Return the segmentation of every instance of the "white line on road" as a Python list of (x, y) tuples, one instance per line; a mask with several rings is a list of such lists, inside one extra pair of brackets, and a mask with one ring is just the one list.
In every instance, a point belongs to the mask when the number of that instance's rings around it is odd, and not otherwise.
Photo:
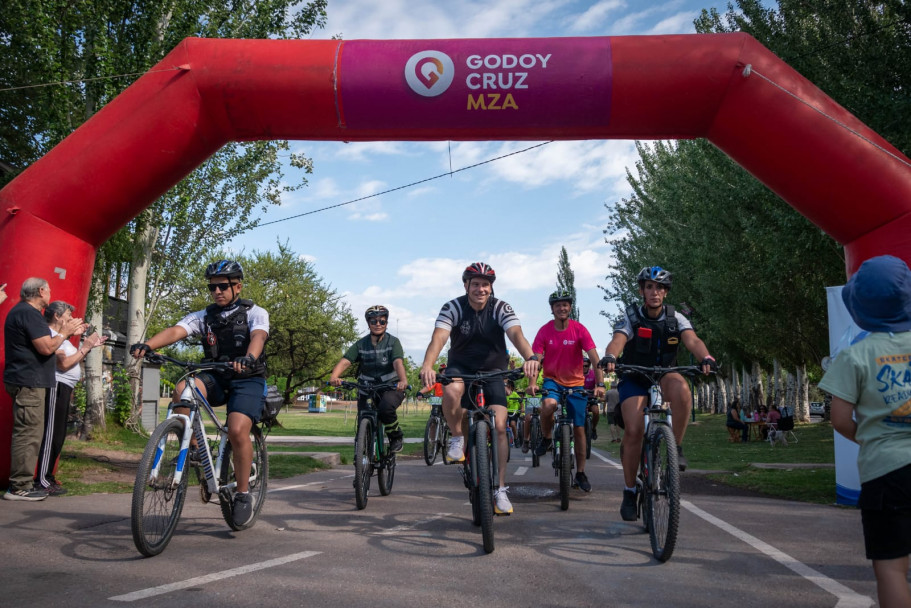
[(518, 476), (522, 476), (523, 475), (529, 470), (528, 467), (521, 466), (519, 467), (518, 467), (514, 474), (514, 475)]
[(873, 605), (874, 601), (870, 598), (859, 594), (847, 587), (829, 578), (776, 548), (728, 523), (710, 514), (686, 500), (681, 500), (681, 505), (689, 511), (713, 525), (725, 531), (773, 559), (819, 587), (835, 596), (838, 600), (835, 608), (866, 608)]
[(398, 526), (379, 532), (375, 533), (375, 535), (391, 535), (411, 530), (417, 527), (452, 515), (451, 513), (441, 513), (407, 524)]
[(320, 552), (312, 551), (306, 551), (270, 560), (185, 580), (108, 598), (108, 600), (130, 602), (145, 599), (179, 590), (197, 586), (256, 571), (300, 560), (320, 554)]
[(289, 486), (282, 487), (278, 488), (270, 488), (268, 493), (271, 493), (289, 490), (302, 488), (315, 485), (320, 485), (343, 479), (354, 477), (352, 473), (351, 475), (346, 475), (339, 477), (324, 480)]
[(622, 469), (622, 465), (621, 463), (608, 458), (597, 451), (593, 449), (592, 454), (601, 460), (614, 468), (618, 469)]

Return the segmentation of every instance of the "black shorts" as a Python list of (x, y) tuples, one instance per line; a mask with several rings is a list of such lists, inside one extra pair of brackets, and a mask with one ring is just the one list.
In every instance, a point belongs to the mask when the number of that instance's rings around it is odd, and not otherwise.
[(230, 378), (217, 374), (203, 372), (198, 376), (205, 386), (209, 403), (214, 407), (227, 403), (227, 413), (238, 412), (246, 414), (255, 424), (261, 419), (265, 405), (266, 383), (265, 378), (260, 377), (244, 378)]
[[(501, 405), (507, 408), (507, 397), (505, 388), (505, 384), (502, 378), (495, 378), (483, 383), (485, 403), (488, 405)], [(472, 375), (484, 372), (476, 370), (458, 368), (450, 363), (444, 375), (451, 376), (456, 376), (460, 374)], [(468, 409), (475, 409), (471, 404), (468, 384), (466, 383), (465, 391), (461, 401), (461, 407)], [(501, 370), (484, 370), (486, 372)]]
[(901, 558), (911, 554), (911, 465), (907, 465), (883, 476), (862, 484), (858, 505), (861, 510), (866, 552), (866, 558), (873, 560), (887, 560)]

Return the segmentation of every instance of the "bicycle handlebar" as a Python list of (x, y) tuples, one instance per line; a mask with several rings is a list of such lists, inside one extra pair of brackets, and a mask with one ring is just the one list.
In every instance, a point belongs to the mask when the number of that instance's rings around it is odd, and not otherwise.
[[(339, 386), (340, 388), (351, 389), (356, 389), (360, 391), (370, 391), (393, 390), (397, 389), (397, 383), (378, 383), (376, 384), (364, 381), (360, 382), (351, 382), (342, 380)], [(405, 390), (410, 390), (412, 386), (408, 385)], [(332, 386), (328, 381), (326, 384)]]
[[(615, 370), (618, 374), (631, 373), (638, 374), (645, 377), (652, 382), (658, 382), (665, 375), (671, 373), (678, 373), (685, 376), (694, 377), (701, 375), (705, 375), (701, 366), (697, 365), (663, 367), (657, 366), (653, 367), (616, 363)], [(711, 370), (709, 374), (718, 374), (717, 370)]]
[(168, 362), (184, 368), (188, 371), (193, 372), (211, 370), (228, 370), (233, 371), (234, 367), (232, 362), (197, 362), (182, 361), (160, 353), (149, 351), (143, 356), (148, 363), (161, 364)]
[(501, 378), (515, 380), (525, 377), (522, 369), (515, 369), (513, 370), (503, 370), (487, 372), (482, 372), (474, 374), (461, 374), (457, 373), (441, 375), (436, 374), (436, 381), (443, 385), (447, 385), (451, 383), (456, 379), (461, 379), (467, 383), (472, 384), (494, 379)]

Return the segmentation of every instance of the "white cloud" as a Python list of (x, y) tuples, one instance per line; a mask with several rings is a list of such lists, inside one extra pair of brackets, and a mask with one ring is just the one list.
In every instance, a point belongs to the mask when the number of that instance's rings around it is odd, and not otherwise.
[(336, 158), (348, 161), (361, 161), (368, 160), (376, 156), (395, 156), (413, 154), (414, 152), (405, 142), (391, 142), (382, 141), (378, 142), (355, 142), (347, 143), (334, 149)]
[(650, 35), (659, 35), (685, 33), (690, 33), (695, 32), (694, 20), (698, 17), (698, 12), (681, 12), (662, 20), (649, 29), (646, 33)]
[(617, 9), (621, 9), (626, 7), (626, 3), (621, 0), (603, 0), (588, 7), (585, 11), (580, 14), (570, 16), (567, 20), (567, 27), (570, 31), (578, 33), (599, 32), (604, 32), (609, 24), (607, 17)]

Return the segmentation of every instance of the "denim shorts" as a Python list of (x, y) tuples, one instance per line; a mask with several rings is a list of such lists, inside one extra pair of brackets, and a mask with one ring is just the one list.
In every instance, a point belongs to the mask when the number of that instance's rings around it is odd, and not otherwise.
[[(584, 427), (587, 409), (587, 397), (580, 393), (573, 393), (567, 396), (567, 412), (576, 427)], [(581, 386), (577, 387), (569, 387), (561, 385), (550, 379), (545, 379), (542, 386), (544, 393), (558, 389), (582, 388)], [(552, 393), (546, 396), (555, 399), (559, 402), (559, 393)]]
[(266, 389), (266, 379), (261, 377), (243, 378), (231, 378), (215, 374), (204, 372), (198, 376), (205, 386), (209, 403), (214, 407), (227, 403), (227, 413), (239, 412), (245, 414), (255, 423), (259, 421), (264, 410)]

